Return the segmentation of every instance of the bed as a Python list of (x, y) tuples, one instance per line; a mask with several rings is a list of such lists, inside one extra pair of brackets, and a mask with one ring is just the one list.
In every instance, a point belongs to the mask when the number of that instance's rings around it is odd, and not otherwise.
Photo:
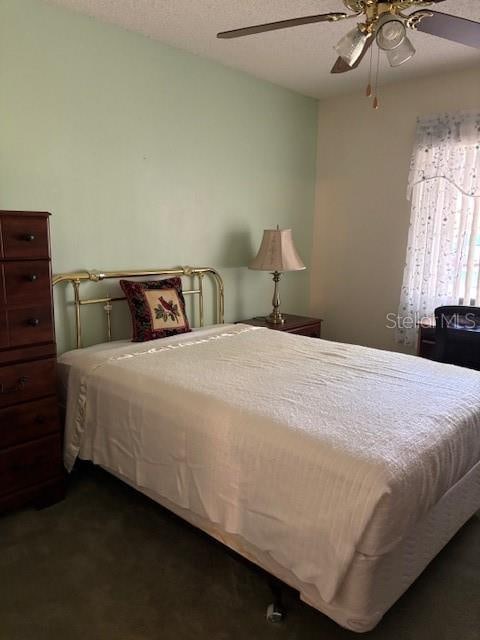
[[(223, 324), (223, 287), (218, 279), (217, 325), (202, 327), (191, 333), (138, 344), (114, 340), (63, 354), (59, 359), (60, 380), (67, 391), (65, 463), (70, 471), (78, 457), (94, 462), (299, 591), (302, 599), (350, 630), (363, 632), (371, 629), (457, 531), (480, 507), (480, 373), (410, 356), (286, 334), (246, 325)], [(83, 280), (96, 281), (118, 275), (86, 273)], [(57, 282), (75, 282), (75, 278), (63, 275)], [(81, 299), (77, 287), (74, 301), (79, 311)]]

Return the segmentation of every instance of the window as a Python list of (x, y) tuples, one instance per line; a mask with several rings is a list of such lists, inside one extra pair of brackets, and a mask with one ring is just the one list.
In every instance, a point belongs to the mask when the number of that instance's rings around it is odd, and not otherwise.
[(462, 272), (460, 288), (459, 304), (480, 306), (480, 230), (477, 230), (477, 234), (472, 234), (472, 242), (467, 259), (462, 267)]
[(416, 323), (421, 317), (431, 316), (437, 306), (456, 304), (480, 305), (480, 113), (462, 113), (433, 117), (419, 120), (409, 179), (408, 195), (411, 202), (411, 219), (406, 260), (399, 311), (399, 341), (408, 344), (414, 344), (416, 337)]

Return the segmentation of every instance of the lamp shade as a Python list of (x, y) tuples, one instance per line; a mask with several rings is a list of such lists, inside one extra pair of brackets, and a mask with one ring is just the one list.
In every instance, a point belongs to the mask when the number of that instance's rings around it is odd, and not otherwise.
[(335, 47), (334, 47), (340, 57), (351, 67), (357, 62), (361, 55), (370, 36), (357, 27), (355, 27), (352, 31), (348, 32), (338, 43)]
[(258, 253), (249, 266), (250, 269), (274, 272), (279, 272), (298, 271), (306, 268), (299, 256), (293, 242), (292, 233), (292, 229), (278, 229), (274, 230), (264, 230), (262, 242)]
[(415, 55), (416, 51), (413, 45), (409, 39), (405, 37), (405, 39), (399, 46), (392, 50), (386, 51), (386, 55), (389, 62), (390, 66), (397, 67), (408, 61)]
[(397, 67), (411, 59), (416, 53), (415, 48), (407, 36), (404, 22), (397, 17), (390, 15), (384, 15), (380, 20), (376, 34), (376, 40), (379, 48), (385, 51), (388, 61), (392, 67)]

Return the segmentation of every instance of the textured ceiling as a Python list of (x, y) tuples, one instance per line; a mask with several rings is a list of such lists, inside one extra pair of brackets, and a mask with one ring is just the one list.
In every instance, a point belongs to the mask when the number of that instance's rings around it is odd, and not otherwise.
[[(145, 34), (160, 41), (245, 71), (258, 77), (305, 94), (321, 98), (363, 87), (366, 83), (368, 63), (364, 62), (360, 69), (340, 76), (330, 76), (329, 71), (336, 58), (333, 46), (350, 27), (350, 23), (327, 23), (304, 26), (231, 40), (218, 40), (215, 36), (218, 31), (283, 19), (344, 9), (342, 0), (53, 0), (49, 1), (79, 11), (130, 30)], [(455, 67), (479, 65), (479, 82), (480, 78), (480, 51), (425, 34), (411, 32), (411, 38), (418, 52), (413, 60), (396, 69), (389, 68), (387, 62), (382, 59), (381, 82), (390, 82)], [(480, 0), (447, 0), (436, 8), (449, 13), (480, 21)]]

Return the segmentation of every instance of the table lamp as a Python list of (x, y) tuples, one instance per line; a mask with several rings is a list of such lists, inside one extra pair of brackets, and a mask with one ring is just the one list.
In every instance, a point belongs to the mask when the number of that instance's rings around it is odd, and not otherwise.
[(279, 281), (282, 273), (284, 272), (304, 270), (306, 268), (299, 256), (293, 242), (292, 233), (292, 229), (280, 229), (277, 224), (277, 229), (273, 230), (264, 230), (261, 245), (257, 255), (249, 265), (249, 269), (267, 271), (272, 273), (274, 284), (274, 291), (272, 303), (273, 307), (272, 313), (264, 319), (271, 324), (283, 324), (284, 320), (280, 311)]

